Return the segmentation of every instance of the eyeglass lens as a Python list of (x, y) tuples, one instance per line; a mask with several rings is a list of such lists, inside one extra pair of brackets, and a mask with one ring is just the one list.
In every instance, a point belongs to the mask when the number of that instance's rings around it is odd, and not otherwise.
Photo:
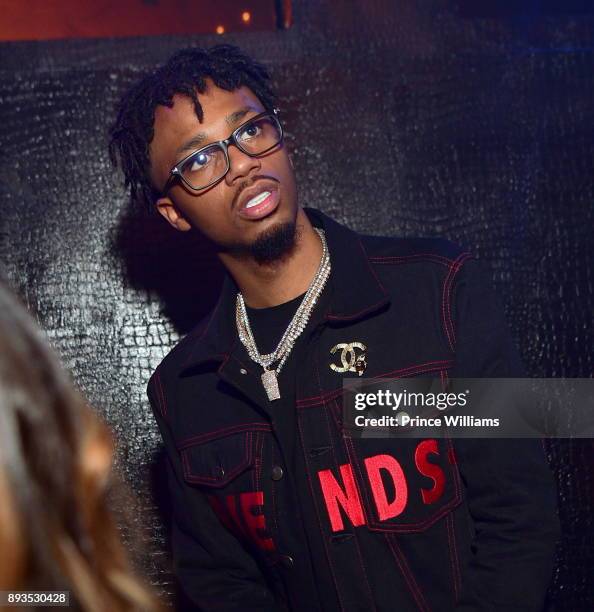
[[(227, 161), (225, 151), (221, 145), (214, 144), (198, 151), (187, 159), (179, 169), (185, 181), (195, 189), (206, 187), (222, 177), (227, 172)], [(277, 145), (281, 139), (280, 127), (276, 119), (271, 116), (265, 116), (255, 120), (247, 122), (236, 135), (237, 146), (247, 154), (255, 156), (263, 154)]]

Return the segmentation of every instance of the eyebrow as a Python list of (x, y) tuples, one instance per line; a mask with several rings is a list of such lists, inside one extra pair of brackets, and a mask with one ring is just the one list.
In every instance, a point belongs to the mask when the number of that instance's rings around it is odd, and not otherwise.
[[(201, 146), (208, 137), (209, 136), (203, 132), (199, 132), (183, 144), (176, 150), (175, 155), (177, 157), (183, 153), (197, 149)], [(225, 118), (226, 123), (232, 126), (234, 126), (250, 112), (259, 113), (263, 111), (252, 106), (246, 106), (232, 113)]]

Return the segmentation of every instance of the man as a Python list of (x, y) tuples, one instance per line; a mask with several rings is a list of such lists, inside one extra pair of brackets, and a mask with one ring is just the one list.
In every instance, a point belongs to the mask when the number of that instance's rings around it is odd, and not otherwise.
[(151, 202), (170, 225), (180, 231), (198, 230), (211, 242), (228, 273), (217, 306), (161, 363), (149, 381), (148, 394), (166, 448), (173, 509), (172, 542), (176, 573), (185, 592), (200, 610), (406, 611), (411, 610), (540, 610), (551, 574), (554, 546), (558, 531), (554, 489), (540, 440), (354, 439), (342, 429), (341, 400), (344, 377), (405, 377), (431, 375), (443, 378), (521, 375), (519, 361), (485, 276), (472, 256), (445, 240), (360, 236), (317, 210), (299, 207), (295, 178), (266, 70), (232, 46), (183, 50), (125, 95), (112, 134), (111, 152), (119, 157), (133, 195)]

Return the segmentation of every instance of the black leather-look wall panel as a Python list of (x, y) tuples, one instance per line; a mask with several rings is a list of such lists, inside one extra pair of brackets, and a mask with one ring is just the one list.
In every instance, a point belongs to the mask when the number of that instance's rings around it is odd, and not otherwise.
[[(407, 235), (442, 235), (466, 245), (488, 262), (531, 376), (593, 376), (593, 252), (594, 148), (594, 19), (589, 14), (470, 19), (452, 2), (302, 0), (294, 4), (295, 25), (290, 31), (226, 36), (271, 66), (284, 102), (281, 106), (295, 160), (302, 203), (320, 208), (363, 232)], [(210, 45), (223, 39), (212, 36), (5, 44), (0, 47), (0, 198), (0, 256), (4, 273), (30, 306), (80, 386), (113, 427), (120, 441), (117, 464), (139, 497), (133, 514), (149, 550), (139, 560), (143, 569), (164, 593), (173, 593), (166, 543), (167, 500), (163, 488), (158, 436), (145, 396), (145, 384), (154, 365), (212, 304), (220, 279), (220, 267), (196, 238), (177, 235), (158, 219), (130, 209), (119, 177), (110, 168), (106, 153), (106, 133), (118, 96), (143, 71), (165, 60), (177, 48), (191, 44)], [(549, 597), (552, 610), (593, 610), (594, 530), (593, 441), (550, 442), (548, 453), (559, 482), (563, 538)]]

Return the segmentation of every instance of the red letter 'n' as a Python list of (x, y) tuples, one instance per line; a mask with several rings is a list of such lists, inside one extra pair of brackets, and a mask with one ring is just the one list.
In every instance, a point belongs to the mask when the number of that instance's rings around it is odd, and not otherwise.
[(352, 468), (349, 464), (345, 464), (340, 467), (341, 476), (344, 483), (344, 491), (341, 487), (330, 470), (323, 470), (318, 473), (322, 491), (330, 520), (332, 531), (340, 531), (344, 529), (344, 525), (339, 506), (343, 509), (354, 527), (362, 525), (365, 523), (362, 507), (353, 474)]

